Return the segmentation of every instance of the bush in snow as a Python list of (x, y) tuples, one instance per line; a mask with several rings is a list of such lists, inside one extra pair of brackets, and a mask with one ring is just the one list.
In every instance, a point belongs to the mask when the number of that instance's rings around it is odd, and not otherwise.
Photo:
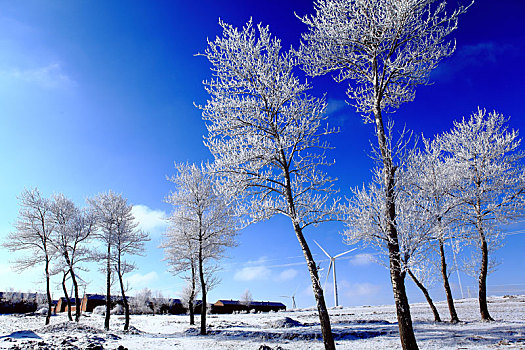
[(135, 297), (129, 300), (130, 308), (130, 312), (133, 314), (149, 314), (153, 313), (152, 302), (152, 293), (150, 289), (145, 288), (140, 291), (136, 293)]
[(98, 306), (93, 309), (93, 314), (98, 315), (105, 315), (105, 306), (103, 305), (99, 306)]
[(123, 315), (124, 313), (124, 309), (122, 305), (118, 304), (109, 312), (113, 315)]
[(35, 314), (42, 315), (46, 315), (48, 311), (48, 308), (46, 307), (42, 307), (38, 309), (35, 313)]

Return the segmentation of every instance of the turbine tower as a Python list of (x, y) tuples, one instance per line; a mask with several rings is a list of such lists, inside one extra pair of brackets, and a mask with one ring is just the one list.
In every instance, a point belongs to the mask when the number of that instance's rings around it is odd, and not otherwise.
[(335, 263), (335, 259), (340, 257), (348, 253), (353, 251), (358, 248), (356, 248), (352, 249), (339, 254), (333, 257), (328, 254), (320, 245), (321, 244), (317, 243), (314, 239), (314, 241), (330, 260), (330, 262), (329, 266), (323, 287), (323, 290), (325, 290), (326, 283), (332, 267), (333, 267), (333, 273), (334, 295), (334, 303), (337, 308), (338, 304), (338, 295), (337, 291), (336, 274)]
[(279, 297), (286, 298), (290, 298), (292, 301), (292, 309), (296, 309), (296, 307), (295, 296), (298, 289), (298, 287), (297, 287), (293, 294), (290, 296), (281, 296)]

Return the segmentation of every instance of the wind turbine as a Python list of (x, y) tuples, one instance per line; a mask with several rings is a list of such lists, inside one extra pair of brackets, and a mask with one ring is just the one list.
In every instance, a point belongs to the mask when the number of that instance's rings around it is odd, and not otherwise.
[(357, 249), (357, 248), (352, 249), (339, 254), (333, 257), (331, 256), (314, 240), (314, 241), (330, 260), (330, 262), (329, 266), (323, 287), (323, 290), (325, 290), (326, 283), (332, 267), (333, 265), (333, 273), (334, 295), (334, 301), (336, 308), (338, 305), (338, 295), (337, 291), (336, 274), (335, 263), (335, 259), (340, 257), (344, 255)]
[(298, 287), (297, 287), (293, 294), (290, 296), (281, 296), (279, 297), (286, 298), (290, 298), (292, 301), (292, 309), (296, 309), (296, 307), (295, 296), (298, 289)]

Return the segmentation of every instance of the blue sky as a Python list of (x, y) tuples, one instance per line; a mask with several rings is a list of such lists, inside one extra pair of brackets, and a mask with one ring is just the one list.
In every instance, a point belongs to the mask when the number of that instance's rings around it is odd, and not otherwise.
[[(193, 56), (206, 49), (206, 40), (220, 34), (218, 18), (240, 27), (249, 19), (269, 25), (272, 33), (282, 39), (284, 47), (297, 46), (304, 27), (295, 16), (312, 12), (313, 7), (310, 1), (144, 1), (22, 1), (0, 1), (0, 160), (0, 240), (13, 228), (18, 208), (16, 196), (26, 187), (38, 187), (47, 196), (60, 191), (82, 206), (85, 198), (110, 189), (124, 194), (135, 206), (135, 214), (152, 236), (145, 257), (137, 258), (139, 269), (129, 277), (135, 291), (146, 286), (176, 297), (182, 285), (180, 280), (166, 272), (162, 251), (157, 248), (165, 227), (161, 219), (171, 209), (163, 200), (172, 188), (165, 177), (174, 173), (173, 162), (200, 162), (211, 157), (201, 141), (206, 128), (194, 103), (204, 104), (207, 98), (201, 81), (210, 77), (210, 67), (205, 58)], [(522, 26), (525, 3), (520, 0), (479, 0), (461, 20), (456, 34), (457, 50), (453, 57), (443, 62), (432, 74), (433, 85), (418, 88), (414, 102), (403, 105), (393, 116), (397, 123), (429, 136), (450, 128), (453, 121), (469, 115), (479, 107), (497, 110), (510, 118), (510, 127), (525, 130), (523, 99), (525, 36)], [(210, 299), (238, 298), (247, 287), (256, 299), (279, 300), (297, 290), (298, 306), (314, 305), (308, 274), (299, 246), (287, 218), (277, 217), (272, 220), (254, 225), (240, 232), (238, 247), (230, 249), (221, 274), (222, 283), (211, 292)], [(329, 122), (342, 128), (331, 140), (336, 164), (327, 171), (339, 179), (338, 185), (343, 195), (370, 178), (369, 140), (373, 140), (373, 127), (364, 124), (352, 108), (345, 103), (345, 87), (327, 76), (311, 79), (314, 95), (327, 94)], [(337, 262), (340, 301), (343, 305), (384, 304), (393, 302), (387, 270), (369, 260), (372, 251), (355, 251)], [(513, 234), (496, 254), (501, 263), (495, 273), (489, 277), (489, 292), (511, 293), (515, 289), (525, 293), (524, 261), (521, 257), (525, 241), (525, 234)], [(40, 268), (18, 275), (10, 270), (11, 254), (0, 248), (0, 289), (43, 290)], [(321, 252), (313, 243), (314, 238), (334, 254), (349, 249), (342, 242), (340, 224), (327, 224), (306, 232), (312, 250), (323, 266), (328, 266)], [(88, 292), (101, 292), (104, 281), (94, 264), (86, 278), (90, 283)], [(423, 301), (419, 291), (407, 281), (410, 301)], [(473, 294), (477, 280), (461, 274), (465, 292), (467, 284)], [(453, 291), (459, 297), (457, 277), (452, 275)], [(432, 292), (436, 299), (444, 298), (438, 285)], [(331, 290), (328, 286), (327, 303), (332, 306)], [(517, 223), (507, 230), (518, 230), (523, 227)]]

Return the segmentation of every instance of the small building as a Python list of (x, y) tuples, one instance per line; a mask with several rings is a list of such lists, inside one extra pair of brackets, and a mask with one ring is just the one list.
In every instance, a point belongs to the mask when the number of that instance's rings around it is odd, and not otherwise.
[(248, 303), (235, 300), (219, 300), (211, 306), (211, 312), (217, 314), (231, 314), (235, 312), (259, 312), (282, 311), (286, 310), (286, 306), (280, 302), (258, 301), (252, 301)]
[(93, 312), (94, 308), (98, 306), (102, 306), (106, 304), (106, 299), (105, 295), (97, 294), (85, 294), (81, 302), (81, 312)]
[(167, 303), (162, 304), (160, 307), (160, 313), (163, 314), (185, 314), (187, 310), (186, 309), (183, 305), (181, 300), (179, 299), (168, 299)]
[(218, 300), (217, 302), (211, 305), (211, 313), (216, 314), (231, 314), (236, 312), (247, 311), (247, 310), (246, 306), (240, 303), (240, 301), (236, 300)]
[[(62, 298), (58, 299), (57, 303), (54, 308), (55, 313), (67, 312), (68, 310), (68, 305), (67, 301), (65, 297), (60, 297)], [(74, 312), (76, 309), (76, 299), (74, 298), (70, 298), (71, 311)]]
[(281, 302), (259, 301), (252, 301), (247, 305), (250, 310), (254, 310), (256, 312), (267, 312), (274, 311), (272, 312), (284, 311), (286, 310), (286, 306), (282, 303)]

